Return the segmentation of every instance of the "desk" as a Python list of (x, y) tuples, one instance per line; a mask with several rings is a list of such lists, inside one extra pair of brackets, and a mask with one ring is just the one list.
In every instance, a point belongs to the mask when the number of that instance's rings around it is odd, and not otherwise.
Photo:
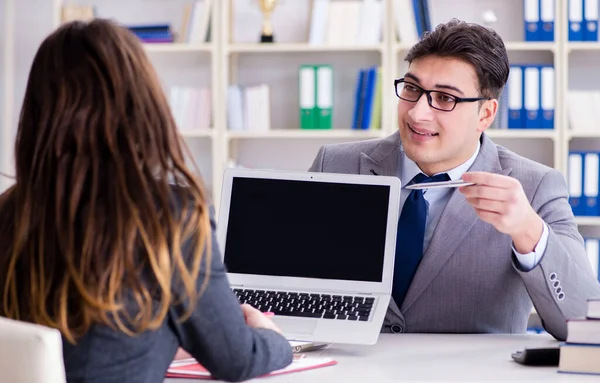
[[(557, 341), (547, 335), (463, 334), (381, 334), (378, 343), (373, 346), (334, 345), (327, 350), (307, 354), (332, 357), (338, 361), (338, 365), (307, 371), (287, 374), (264, 379), (259, 377), (251, 382), (276, 383), (323, 382), (362, 382), (385, 383), (404, 381), (493, 381), (528, 382), (532, 381), (589, 382), (600, 382), (600, 376), (556, 373), (557, 367), (535, 367), (523, 366), (511, 360), (511, 353), (526, 347), (550, 347), (558, 345)], [(165, 383), (207, 382), (199, 380), (166, 379)]]

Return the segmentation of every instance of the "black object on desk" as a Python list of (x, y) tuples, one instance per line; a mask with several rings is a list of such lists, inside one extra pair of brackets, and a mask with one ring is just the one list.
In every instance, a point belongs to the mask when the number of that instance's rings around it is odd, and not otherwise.
[(535, 366), (559, 366), (560, 351), (560, 347), (554, 347), (552, 348), (536, 348), (528, 349), (526, 348), (522, 351), (517, 351), (511, 355), (514, 360), (519, 363), (524, 365)]
[(298, 353), (321, 350), (325, 348), (330, 345), (327, 343), (301, 342), (290, 342), (292, 346), (292, 350), (294, 353)]

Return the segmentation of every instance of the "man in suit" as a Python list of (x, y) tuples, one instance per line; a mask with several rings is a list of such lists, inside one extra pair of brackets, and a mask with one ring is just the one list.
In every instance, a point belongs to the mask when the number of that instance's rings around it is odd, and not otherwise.
[[(600, 285), (594, 275), (568, 201), (568, 194), (564, 178), (558, 171), (520, 156), (492, 142), (484, 133), (497, 115), (499, 96), (508, 78), (509, 62), (503, 42), (495, 32), (481, 26), (452, 20), (428, 34), (410, 50), (406, 58), (409, 68), (403, 79), (395, 80), (398, 103), (398, 132), (386, 138), (360, 142), (326, 145), (321, 148), (310, 171), (398, 176), (403, 184), (394, 275), (392, 300), (382, 330), (388, 332), (421, 332), (512, 333), (525, 331), (533, 303), (546, 330), (558, 339), (566, 339), (568, 319), (584, 316), (588, 298), (600, 297)], [(454, 189), (406, 190), (407, 184), (436, 181), (441, 179), (462, 180), (475, 184)]]

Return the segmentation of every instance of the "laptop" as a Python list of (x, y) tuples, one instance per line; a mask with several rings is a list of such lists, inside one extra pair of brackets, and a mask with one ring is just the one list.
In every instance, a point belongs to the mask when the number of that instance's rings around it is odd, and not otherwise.
[(399, 210), (400, 180), (395, 177), (261, 170), (233, 168), (225, 171), (218, 224), (218, 239), (232, 289), (241, 303), (248, 303), (264, 312), (275, 312), (273, 319), (288, 340), (354, 344), (376, 344), (391, 297), (396, 238)]

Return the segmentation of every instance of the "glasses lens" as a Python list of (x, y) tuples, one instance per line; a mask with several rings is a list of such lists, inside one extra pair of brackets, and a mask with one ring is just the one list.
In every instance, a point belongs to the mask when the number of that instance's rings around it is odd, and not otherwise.
[(441, 110), (448, 111), (452, 110), (456, 103), (456, 98), (448, 94), (440, 92), (431, 92), (431, 103), (433, 107)]
[(396, 90), (399, 97), (407, 101), (413, 101), (413, 102), (418, 100), (421, 94), (421, 89), (417, 86), (413, 84), (405, 82), (399, 82), (397, 86)]

